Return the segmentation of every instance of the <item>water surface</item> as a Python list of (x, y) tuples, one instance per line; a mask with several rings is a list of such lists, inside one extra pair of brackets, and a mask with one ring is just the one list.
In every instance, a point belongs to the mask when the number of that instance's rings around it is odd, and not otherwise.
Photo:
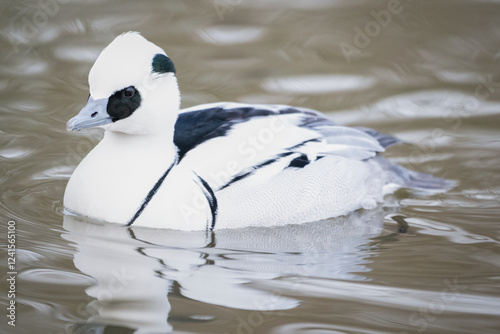
[[(51, 2), (4, 2), (1, 7), (0, 132), (1, 246), (7, 248), (7, 221), (15, 221), (17, 254), (16, 271), (16, 327), (7, 325), (5, 305), (9, 303), (7, 282), (2, 280), (0, 333), (390, 333), (498, 333), (500, 329), (500, 136), (500, 37), (499, 4), (495, 1), (370, 1), (241, 1), (237, 0), (193, 1), (110, 1), (92, 2), (55, 0)], [(65, 122), (82, 108), (88, 95), (87, 74), (98, 54), (117, 34), (134, 29), (165, 49), (176, 65), (183, 107), (218, 101), (289, 104), (321, 110), (343, 125), (368, 126), (397, 136), (407, 142), (383, 154), (409, 168), (458, 181), (458, 186), (447, 193), (420, 197), (403, 193), (388, 199), (386, 207), (326, 221), (276, 228), (192, 233), (129, 228), (86, 221), (62, 215), (62, 195), (72, 170), (100, 139), (99, 131), (71, 135), (65, 131)], [(2, 267), (7, 274), (7, 253), (2, 251)]]

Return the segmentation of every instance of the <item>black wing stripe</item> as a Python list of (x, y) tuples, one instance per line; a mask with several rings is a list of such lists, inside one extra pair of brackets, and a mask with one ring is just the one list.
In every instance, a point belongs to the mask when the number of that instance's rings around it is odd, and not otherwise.
[(297, 157), (290, 161), (288, 168), (302, 168), (309, 164), (311, 162), (305, 154), (303, 154), (298, 157)]
[(293, 146), (287, 148), (284, 150), (288, 150), (290, 151), (298, 148), (305, 145), (306, 144), (310, 142), (321, 142), (321, 138), (311, 138), (313, 139), (309, 139), (302, 142)]
[(403, 143), (403, 141), (391, 135), (386, 134), (382, 133), (370, 128), (362, 127), (358, 127), (354, 128), (357, 129), (375, 138), (379, 143), (382, 147), (387, 148), (393, 145)]
[(216, 197), (212, 189), (206, 181), (201, 177), (195, 173), (195, 174), (200, 182), (202, 187), (201, 187), (204, 194), (209, 204), (211, 212), (212, 220), (210, 226), (210, 230), (213, 230), (215, 227), (218, 208), (217, 198)]
[(166, 171), (158, 180), (151, 190), (149, 192), (140, 207), (132, 218), (127, 224), (127, 226), (128, 226), (132, 225), (135, 221), (142, 213), (149, 203), (158, 190), (169, 173), (175, 164), (175, 160)]
[(224, 185), (217, 190), (220, 190), (224, 189), (226, 188), (232, 184), (245, 178), (253, 174), (260, 168), (264, 167), (273, 163), (284, 157), (285, 157), (295, 153), (293, 152), (287, 152), (277, 155), (275, 158), (269, 159), (257, 165), (252, 166), (250, 171), (245, 172), (237, 175), (234, 177)]
[(254, 171), (250, 171), (252, 172), (248, 172), (240, 174), (239, 174), (234, 177), (227, 183), (218, 189), (221, 190), (222, 190), (226, 188), (232, 184), (249, 176), (252, 174), (253, 174)]

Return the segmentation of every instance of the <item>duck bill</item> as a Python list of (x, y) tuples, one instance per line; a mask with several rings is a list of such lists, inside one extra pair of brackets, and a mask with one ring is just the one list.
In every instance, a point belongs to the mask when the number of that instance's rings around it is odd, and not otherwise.
[(86, 105), (79, 113), (79, 114), (72, 118), (67, 122), (66, 127), (67, 131), (79, 131), (83, 129), (101, 126), (112, 123), (112, 118), (108, 115), (107, 110), (108, 99), (107, 98), (95, 100), (90, 96)]

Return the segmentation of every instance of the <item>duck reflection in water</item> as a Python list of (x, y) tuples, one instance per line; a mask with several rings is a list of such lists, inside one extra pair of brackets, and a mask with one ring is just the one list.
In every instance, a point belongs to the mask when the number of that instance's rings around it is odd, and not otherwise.
[[(369, 270), (363, 265), (367, 262), (370, 239), (379, 235), (382, 229), (382, 222), (388, 208), (356, 212), (348, 216), (315, 223), (277, 227), (222, 230), (214, 232), (188, 232), (138, 227), (126, 228), (115, 224), (91, 223), (69, 214), (64, 217), (65, 238), (77, 245), (73, 263), (83, 273), (95, 279), (96, 283), (85, 290), (93, 300), (86, 307), (92, 315), (87, 320), (87, 324), (76, 324), (76, 332), (102, 332), (109, 327), (128, 329), (132, 333), (164, 333), (173, 331), (168, 319), (171, 308), (169, 298), (186, 298), (211, 305), (223, 306), (232, 309), (255, 310), (266, 312), (285, 310), (297, 307), (301, 300), (286, 295), (279, 286), (288, 279), (295, 277), (320, 277), (336, 280), (363, 280), (359, 273)], [(211, 320), (215, 317), (210, 314), (185, 314), (189, 321)], [(211, 309), (204, 307), (199, 309), (206, 313)], [(296, 284), (294, 288), (300, 290), (300, 284)]]

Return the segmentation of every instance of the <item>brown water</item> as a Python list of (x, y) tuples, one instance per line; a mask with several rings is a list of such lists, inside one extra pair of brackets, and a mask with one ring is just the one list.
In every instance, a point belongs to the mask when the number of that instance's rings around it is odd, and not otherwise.
[[(1, 246), (6, 249), (9, 221), (15, 221), (16, 268), (7, 268), (7, 252), (2, 251), (1, 266), (4, 273), (15, 270), (16, 327), (8, 325), (9, 284), (2, 278), (0, 333), (357, 333), (500, 333), (500, 4), (495, 1), (297, 1), (100, 1), (1, 1), (0, 132)], [(386, 207), (325, 222), (268, 229), (248, 229), (210, 233), (163, 231), (94, 224), (62, 215), (62, 193), (73, 169), (98, 141), (99, 132), (76, 135), (65, 132), (65, 122), (79, 111), (88, 96), (87, 73), (101, 49), (122, 31), (137, 30), (164, 48), (176, 64), (184, 107), (223, 100), (245, 102), (292, 104), (324, 111), (339, 123), (368, 126), (397, 136), (409, 143), (392, 148), (385, 155), (410, 168), (459, 181), (457, 187), (446, 194), (392, 198)], [(403, 216), (409, 227), (405, 234), (401, 231), (397, 216)]]

